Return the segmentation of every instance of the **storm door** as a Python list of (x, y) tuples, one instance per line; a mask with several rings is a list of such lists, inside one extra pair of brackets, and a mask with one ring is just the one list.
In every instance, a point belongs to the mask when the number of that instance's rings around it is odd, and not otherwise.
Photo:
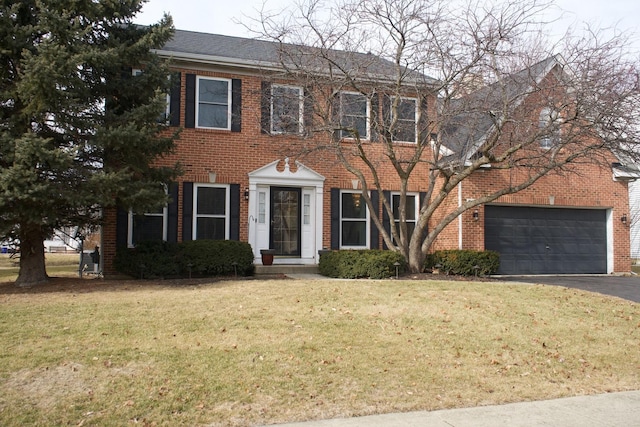
[(275, 249), (275, 254), (280, 256), (299, 257), (301, 254), (301, 205), (300, 201), (301, 197), (301, 188), (275, 187), (270, 187), (270, 193), (271, 197), (270, 204), (271, 207), (270, 212), (271, 223), (270, 230), (270, 248)]

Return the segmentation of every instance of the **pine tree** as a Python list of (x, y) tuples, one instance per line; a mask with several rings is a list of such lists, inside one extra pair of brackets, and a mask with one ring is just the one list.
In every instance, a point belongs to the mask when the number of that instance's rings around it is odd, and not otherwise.
[(153, 53), (170, 39), (173, 33), (172, 19), (167, 16), (155, 25), (144, 27), (133, 24), (132, 19), (141, 10), (144, 0), (106, 0), (86, 1), (58, 0), (1, 0), (0, 8), (0, 240), (15, 238), (20, 243), (20, 271), (16, 284), (26, 286), (46, 281), (43, 241), (56, 229), (66, 226), (84, 226), (99, 223), (101, 209), (118, 205), (135, 209), (148, 209), (167, 200), (162, 183), (168, 183), (179, 171), (175, 165), (160, 167), (157, 160), (172, 150), (174, 137), (159, 118), (165, 109), (169, 80), (168, 65)]

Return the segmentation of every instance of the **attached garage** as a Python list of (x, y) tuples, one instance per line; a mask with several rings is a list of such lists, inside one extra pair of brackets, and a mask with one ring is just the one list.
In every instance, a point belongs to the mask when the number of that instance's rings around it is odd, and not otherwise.
[(500, 266), (498, 274), (607, 274), (607, 211), (602, 209), (533, 208), (529, 207), (498, 206), (485, 206), (485, 249), (500, 252)]

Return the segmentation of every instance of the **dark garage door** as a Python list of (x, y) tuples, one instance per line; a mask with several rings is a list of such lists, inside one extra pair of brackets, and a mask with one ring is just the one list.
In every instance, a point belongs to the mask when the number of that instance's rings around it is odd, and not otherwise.
[(500, 263), (499, 274), (595, 274), (607, 272), (606, 225), (606, 210), (485, 206), (485, 249), (500, 252)]

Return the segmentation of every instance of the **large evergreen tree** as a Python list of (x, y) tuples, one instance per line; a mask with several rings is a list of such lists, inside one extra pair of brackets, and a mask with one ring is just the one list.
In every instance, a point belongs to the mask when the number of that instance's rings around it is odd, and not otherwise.
[(149, 27), (133, 26), (132, 19), (140, 10), (144, 0), (0, 0), (0, 239), (16, 238), (20, 245), (20, 271), (16, 284), (23, 286), (46, 281), (43, 241), (57, 228), (65, 226), (85, 226), (99, 221), (101, 209), (119, 204), (127, 208), (144, 209), (164, 202), (166, 197), (161, 183), (167, 183), (176, 173), (176, 167), (159, 167), (155, 161), (173, 148), (173, 139), (159, 119), (165, 107), (169, 81), (168, 65), (151, 52), (163, 45), (174, 34), (170, 16)]

